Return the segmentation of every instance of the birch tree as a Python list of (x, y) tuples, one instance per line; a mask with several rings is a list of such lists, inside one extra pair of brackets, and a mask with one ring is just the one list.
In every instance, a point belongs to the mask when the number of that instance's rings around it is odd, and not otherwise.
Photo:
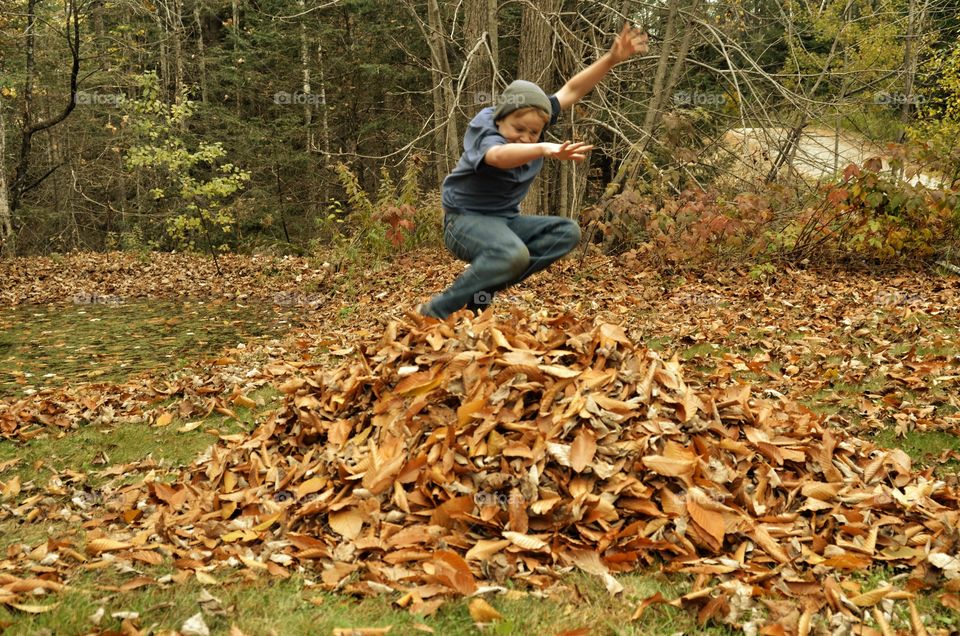
[(13, 234), (12, 219), (9, 203), (6, 174), (6, 137), (5, 114), (5, 105), (1, 95), (0, 98), (0, 256), (12, 251), (11, 246)]

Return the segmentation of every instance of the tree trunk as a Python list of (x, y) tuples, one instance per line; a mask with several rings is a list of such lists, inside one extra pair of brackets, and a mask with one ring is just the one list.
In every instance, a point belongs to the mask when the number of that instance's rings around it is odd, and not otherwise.
[(325, 161), (329, 160), (330, 146), (330, 133), (329, 129), (325, 87), (324, 60), (322, 43), (318, 41), (317, 50), (318, 71), (319, 79), (319, 106), (321, 117), (321, 134), (322, 150), (325, 156)]
[[(239, 56), (240, 32), (240, 0), (232, 0), (232, 28), (234, 40), (233, 46), (234, 56), (233, 64), (237, 64), (237, 59)], [(235, 104), (237, 116), (241, 115), (241, 107), (240, 92), (241, 87), (239, 81), (235, 87)]]
[(431, 54), (431, 63), (433, 81), (434, 121), (436, 131), (435, 146), (438, 155), (437, 168), (438, 184), (449, 173), (460, 155), (460, 141), (457, 133), (456, 110), (456, 100), (453, 90), (445, 36), (440, 9), (436, 0), (427, 0), (428, 8), (428, 31), (426, 35)]
[(301, 14), (300, 27), (301, 51), (300, 49), (302, 81), (302, 92), (304, 96), (304, 129), (306, 144), (306, 152), (311, 153), (315, 147), (315, 142), (311, 128), (312, 118), (310, 61), (310, 48), (306, 25), (307, 18), (305, 0), (298, 0), (298, 6)]
[[(553, 24), (557, 20), (561, 4), (561, 0), (541, 0), (535, 4), (529, 3), (525, 5), (522, 17), (520, 45), (517, 78), (537, 83), (548, 95), (555, 92), (554, 81), (555, 72), (553, 38), (554, 33)], [(533, 183), (521, 206), (521, 212), (525, 214), (544, 214), (550, 211), (549, 193), (556, 180), (555, 166), (545, 165), (545, 168)]]
[[(545, 165), (544, 170), (552, 189), (546, 200), (556, 202), (553, 212), (561, 216), (577, 219), (583, 202), (591, 158), (582, 163), (565, 161), (561, 162), (551, 162)], [(594, 128), (593, 124), (581, 124), (580, 120), (593, 118), (595, 114), (585, 101), (580, 101), (563, 116), (555, 129), (550, 132), (558, 139), (585, 140), (592, 138)], [(591, 49), (586, 38), (575, 38), (565, 46), (558, 47), (558, 56), (555, 62), (559, 81), (571, 77), (582, 69), (589, 56), (587, 51)], [(599, 25), (599, 31), (606, 33), (610, 31)], [(603, 82), (595, 90), (603, 90)]]
[(464, 11), (464, 49), (467, 55), (464, 93), (468, 121), (479, 109), (493, 105), (496, 88), (495, 82), (498, 56), (497, 27), (496, 20), (497, 0), (466, 0)]
[(184, 93), (184, 77), (183, 44), (183, 11), (182, 0), (172, 0), (172, 14), (170, 15), (171, 27), (171, 34), (173, 38), (173, 48), (175, 80), (174, 84), (175, 90), (175, 99), (179, 102)]
[(918, 33), (921, 29), (921, 17), (926, 11), (926, 2), (922, 13), (917, 11), (917, 0), (909, 0), (908, 31), (906, 35), (904, 53), (904, 97), (901, 109), (900, 121), (903, 128), (900, 135), (900, 142), (904, 141), (906, 134), (906, 127), (910, 120), (913, 95), (914, 82), (917, 68), (918, 48), (915, 41)]
[(155, 11), (155, 16), (156, 26), (159, 31), (159, 45), (158, 49), (159, 57), (159, 74), (161, 85), (162, 94), (167, 97), (171, 95), (170, 83), (171, 75), (168, 48), (168, 32), (164, 15), (164, 5), (157, 5)]
[(6, 148), (5, 143), (6, 137), (4, 108), (0, 101), (0, 255), (13, 254), (12, 238), (13, 234), (12, 219), (8, 197), (6, 174)]
[(75, 1), (68, 0), (65, 5), (65, 34), (72, 58), (67, 103), (58, 114), (34, 123), (33, 114), (33, 86), (35, 75), (35, 49), (36, 41), (35, 32), (37, 0), (28, 0), (27, 11), (27, 26), (25, 34), (25, 73), (21, 119), (22, 123), (20, 147), (13, 180), (9, 192), (9, 209), (11, 217), (17, 212), (25, 193), (45, 180), (58, 166), (54, 165), (41, 175), (31, 181), (29, 174), (29, 165), (33, 138), (36, 133), (52, 128), (66, 119), (75, 108), (77, 100), (77, 86), (80, 67), (80, 21)]
[(203, 28), (200, 13), (200, 0), (194, 0), (193, 12), (193, 16), (197, 32), (197, 49), (200, 77), (201, 102), (206, 104), (208, 98), (205, 57), (205, 47), (203, 37)]
[[(636, 180), (644, 156), (663, 115), (667, 101), (678, 81), (688, 53), (694, 32), (691, 23), (690, 16), (696, 9), (699, 0), (670, 0), (666, 22), (664, 39), (661, 49), (651, 91), (651, 99), (641, 127), (640, 139), (629, 149), (623, 162), (603, 195), (603, 199), (607, 200), (621, 191), (624, 186)], [(688, 4), (685, 15), (681, 16), (680, 12), (684, 4)], [(672, 68), (670, 64), (670, 58), (674, 58)]]

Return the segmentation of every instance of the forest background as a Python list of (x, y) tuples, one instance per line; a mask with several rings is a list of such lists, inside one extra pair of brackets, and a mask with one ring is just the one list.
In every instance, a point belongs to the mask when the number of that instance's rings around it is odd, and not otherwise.
[(548, 162), (524, 210), (579, 218), (589, 241), (629, 257), (685, 265), (705, 262), (835, 259), (858, 263), (953, 259), (960, 228), (960, 14), (952, 0), (687, 0), (604, 2), (466, 0), (462, 2), (339, 0), (318, 3), (301, 0), (3, 0), (0, 19), (0, 245), (5, 256), (82, 250), (190, 250), (313, 254), (333, 248), (341, 258), (382, 256), (439, 241), (439, 183), (457, 160), (465, 123), (515, 77), (533, 80), (550, 92), (605, 51), (625, 21), (644, 26), (652, 36), (650, 54), (620, 66), (549, 133), (551, 139), (581, 138), (597, 145), (587, 163)]

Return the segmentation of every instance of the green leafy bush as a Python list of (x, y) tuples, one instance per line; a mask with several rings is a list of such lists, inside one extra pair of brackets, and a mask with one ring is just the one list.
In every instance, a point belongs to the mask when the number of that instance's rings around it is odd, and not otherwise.
[[(250, 173), (224, 160), (227, 154), (221, 143), (201, 141), (191, 150), (186, 137), (186, 123), (194, 113), (195, 103), (182, 96), (173, 105), (162, 101), (158, 76), (153, 72), (148, 72), (141, 77), (141, 95), (137, 99), (124, 101), (130, 106), (128, 115), (137, 138), (124, 155), (125, 166), (141, 173), (147, 195), (141, 202), (141, 206), (150, 206), (155, 214), (164, 217), (168, 236), (176, 244), (194, 249), (197, 236), (204, 234), (212, 250), (215, 231), (220, 232), (220, 241), (235, 223), (234, 213), (226, 205), (227, 200), (240, 191), (250, 178)], [(219, 249), (226, 249), (226, 244), (221, 242)]]
[(346, 203), (336, 202), (332, 203), (326, 216), (321, 222), (335, 247), (352, 258), (367, 256), (380, 258), (403, 252), (418, 245), (438, 243), (440, 234), (439, 204), (422, 195), (418, 183), (423, 166), (422, 158), (414, 156), (407, 163), (398, 186), (384, 167), (381, 172), (380, 183), (375, 200), (363, 189), (356, 174), (345, 163), (337, 163), (335, 170), (346, 195)]
[(879, 263), (902, 259), (928, 259), (955, 246), (960, 238), (960, 197), (956, 191), (929, 188), (919, 183), (913, 184), (901, 178), (903, 167), (898, 159), (885, 171), (879, 157), (865, 162), (862, 168), (853, 163), (845, 169), (842, 181), (824, 187), (817, 205), (809, 207), (794, 219), (777, 237), (778, 248), (787, 256), (818, 259), (835, 258)]

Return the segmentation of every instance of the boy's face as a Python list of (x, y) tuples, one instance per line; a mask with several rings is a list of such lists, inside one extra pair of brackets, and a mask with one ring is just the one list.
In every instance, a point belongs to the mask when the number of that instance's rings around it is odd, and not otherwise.
[(499, 133), (510, 143), (537, 143), (545, 126), (543, 116), (533, 109), (528, 109), (523, 111), (514, 111), (496, 122)]

